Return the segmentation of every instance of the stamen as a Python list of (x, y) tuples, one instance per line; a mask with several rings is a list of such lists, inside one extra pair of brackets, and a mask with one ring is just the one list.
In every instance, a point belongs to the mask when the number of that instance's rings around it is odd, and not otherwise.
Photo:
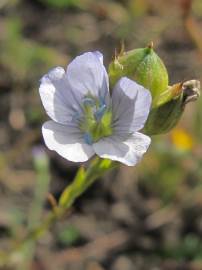
[(89, 134), (91, 133), (85, 133), (84, 136), (84, 142), (85, 140), (86, 144), (91, 145), (93, 144), (93, 140), (91, 135)]
[(86, 144), (91, 145), (102, 137), (111, 135), (111, 116), (110, 111), (107, 110), (108, 106), (105, 104), (105, 100), (103, 98), (99, 97), (95, 97), (88, 95), (89, 96), (85, 96), (82, 100), (83, 114), (83, 120), (81, 114), (79, 120), (80, 121), (79, 126), (83, 134), (83, 138)]
[(103, 116), (106, 110), (106, 106), (104, 103), (102, 106), (98, 108), (98, 109), (94, 114), (95, 117), (98, 122)]
[(105, 100), (104, 97), (100, 96), (99, 99), (100, 106), (104, 105), (105, 104)]
[(83, 100), (83, 104), (86, 106), (95, 106), (95, 100), (94, 99), (89, 97), (85, 97)]

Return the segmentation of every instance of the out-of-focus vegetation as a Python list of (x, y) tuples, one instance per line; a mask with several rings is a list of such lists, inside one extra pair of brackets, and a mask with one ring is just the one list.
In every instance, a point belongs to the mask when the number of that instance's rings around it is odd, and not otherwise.
[(61, 0), (57, 1), (53, 0), (40, 0), (42, 3), (48, 6), (58, 8), (65, 8), (74, 7), (78, 7), (82, 6), (82, 1), (78, 0)]
[(22, 23), (19, 18), (11, 18), (4, 21), (4, 36), (2, 37), (1, 54), (0, 58), (3, 65), (5, 65), (18, 79), (19, 77), (24, 78), (28, 74), (29, 74), (31, 69), (38, 70), (42, 70), (49, 67), (49, 66), (54, 65), (55, 61), (58, 61), (62, 62), (63, 56), (58, 53), (54, 50), (49, 48), (46, 46), (39, 45), (32, 41), (26, 40), (22, 35)]
[[(38, 81), (49, 69), (57, 65), (66, 66), (71, 59), (84, 51), (99, 50), (104, 53), (106, 67), (123, 40), (127, 50), (145, 46), (153, 39), (155, 49), (164, 61), (170, 76), (170, 84), (191, 79), (201, 79), (202, 61), (202, 7), (201, 0), (173, 0), (169, 1), (157, 0), (101, 0), (0, 0), (0, 239), (0, 249), (6, 251), (16, 247), (20, 241), (26, 234), (28, 228), (43, 219), (48, 209), (52, 207), (66, 185), (73, 179), (78, 165), (68, 162), (51, 152), (44, 152), (35, 148), (44, 145), (40, 133), (41, 125), (46, 118), (38, 94)], [(152, 145), (141, 163), (135, 169), (121, 166), (119, 170), (112, 172), (94, 186), (77, 201), (71, 212), (36, 244), (30, 243), (17, 253), (13, 259), (13, 269), (72, 269), (102, 270), (178, 269), (202, 269), (202, 117), (202, 99), (189, 104), (178, 126), (168, 134), (152, 138)]]

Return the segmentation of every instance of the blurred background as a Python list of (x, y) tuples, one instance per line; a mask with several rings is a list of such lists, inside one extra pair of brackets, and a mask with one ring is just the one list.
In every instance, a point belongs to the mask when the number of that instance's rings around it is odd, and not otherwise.
[[(26, 234), (27, 230), (38, 224), (51, 207), (46, 195), (50, 192), (57, 199), (66, 185), (72, 181), (79, 165), (66, 161), (56, 154), (45, 149), (41, 134), (41, 125), (47, 118), (41, 104), (38, 92), (39, 80), (50, 68), (61, 65), (65, 67), (71, 59), (85, 51), (100, 50), (104, 55), (106, 67), (124, 39), (126, 50), (146, 46), (152, 39), (156, 51), (163, 60), (169, 71), (170, 84), (191, 79), (201, 79), (202, 63), (202, 0), (196, 0), (116, 0), (0, 0), (0, 250), (8, 250)], [(189, 103), (178, 126), (168, 134), (154, 137), (152, 145), (140, 164), (133, 168), (122, 166), (98, 181), (81, 197), (77, 201), (70, 213), (41, 238), (36, 245), (32, 245), (16, 256), (13, 267), (0, 269), (37, 270), (156, 270), (160, 269), (171, 270), (179, 269), (186, 270), (202, 270), (202, 98), (195, 103)]]

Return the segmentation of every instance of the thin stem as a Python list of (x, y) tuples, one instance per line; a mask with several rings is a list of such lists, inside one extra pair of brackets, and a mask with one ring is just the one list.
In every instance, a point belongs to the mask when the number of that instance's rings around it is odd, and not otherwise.
[(9, 255), (4, 254), (0, 254), (0, 265), (4, 265), (12, 263), (12, 258), (15, 254), (20, 252), (24, 247), (31, 242), (35, 242), (47, 231), (51, 228), (51, 226), (63, 217), (71, 207), (77, 198), (82, 194), (100, 177), (106, 172), (113, 168), (117, 166), (117, 163), (110, 160), (105, 159), (95, 158), (91, 163), (88, 169), (86, 171), (82, 166), (78, 171), (76, 176), (73, 182), (68, 186), (65, 189), (61, 195), (58, 206), (54, 208), (54, 211), (50, 212), (40, 225), (28, 232), (27, 236), (23, 240), (23, 241), (19, 243)]

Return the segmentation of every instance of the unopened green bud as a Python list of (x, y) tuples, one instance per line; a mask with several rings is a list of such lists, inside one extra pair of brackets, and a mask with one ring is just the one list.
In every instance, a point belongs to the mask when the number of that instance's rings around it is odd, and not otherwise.
[(146, 88), (150, 90), (154, 101), (156, 97), (160, 96), (162, 92), (164, 92), (168, 87), (168, 74), (166, 68), (161, 60), (158, 55), (154, 51), (152, 42), (148, 47), (144, 48), (135, 49), (127, 52), (122, 52), (118, 55), (114, 57), (116, 58), (110, 63), (109, 67), (109, 71), (110, 85), (113, 87), (118, 80), (122, 77), (125, 76), (137, 82), (142, 85)]
[(155, 101), (156, 105), (151, 109), (150, 113), (144, 128), (144, 132), (148, 135), (154, 135), (168, 132), (170, 130), (176, 125), (180, 118), (184, 110), (186, 104), (191, 101), (195, 101), (200, 95), (200, 82), (196, 80), (191, 80), (186, 82), (176, 84), (170, 87), (163, 93), (161, 95), (158, 100)]

